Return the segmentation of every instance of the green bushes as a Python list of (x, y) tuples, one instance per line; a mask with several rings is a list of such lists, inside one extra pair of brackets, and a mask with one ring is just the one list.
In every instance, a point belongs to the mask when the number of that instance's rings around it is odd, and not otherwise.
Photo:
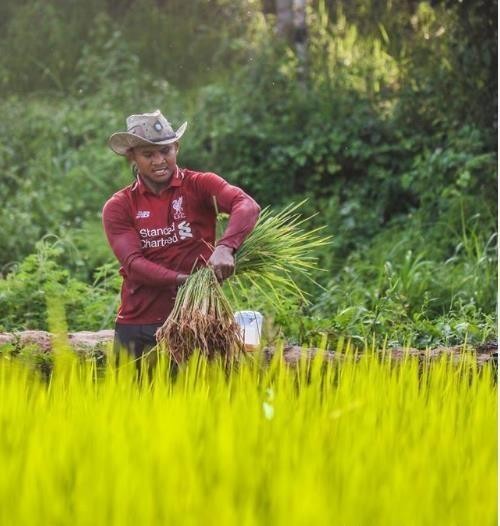
[(75, 278), (69, 270), (75, 263), (74, 253), (70, 252), (72, 247), (57, 240), (46, 239), (37, 243), (35, 253), (28, 256), (4, 278), (0, 280), (0, 331), (9, 331), (27, 329), (48, 329), (47, 320), (47, 302), (56, 297), (58, 303), (64, 307), (70, 330), (98, 330), (110, 327), (114, 319), (118, 302), (119, 277), (116, 264), (103, 265), (95, 272), (93, 282), (89, 284)]
[[(149, 75), (136, 76), (137, 57), (129, 53), (121, 35), (110, 33), (109, 19), (100, 16), (94, 29), (92, 42), (84, 46), (78, 77), (74, 78), (72, 93), (65, 96), (41, 96), (30, 98), (10, 97), (0, 102), (3, 118), (0, 127), (0, 169), (4, 183), (0, 188), (0, 200), (10, 205), (0, 210), (3, 235), (0, 241), (0, 265), (18, 261), (30, 253), (39, 239), (49, 233), (65, 237), (68, 229), (79, 228), (83, 225), (100, 222), (100, 211), (106, 199), (114, 192), (131, 181), (131, 173), (125, 162), (110, 152), (105, 142), (111, 133), (124, 127), (125, 116), (141, 108), (145, 110), (166, 106), (168, 101), (173, 108), (169, 115), (174, 121), (181, 116), (177, 92), (166, 82), (153, 81)], [(97, 53), (96, 48), (103, 48), (108, 53), (105, 57)], [(149, 95), (144, 101), (144, 89)], [(90, 267), (89, 274), (95, 269)]]
[[(90, 293), (96, 270), (114, 261), (101, 232), (100, 210), (107, 197), (132, 180), (126, 163), (109, 152), (105, 143), (110, 133), (123, 127), (126, 114), (161, 107), (176, 125), (185, 119), (190, 123), (180, 151), (180, 165), (216, 172), (249, 191), (263, 205), (280, 206), (309, 197), (306, 214), (317, 213), (316, 225), (326, 225), (334, 241), (318, 255), (325, 271), (316, 276), (326, 291), (310, 290), (312, 306), (300, 308), (284, 299), (281, 308), (261, 304), (289, 333), (302, 341), (319, 329), (343, 335), (429, 342), (459, 341), (464, 326), (477, 340), (491, 336), (496, 296), (496, 152), (492, 142), (491, 101), (483, 101), (493, 86), (484, 43), (477, 38), (482, 2), (478, 0), (468, 14), (460, 7), (419, 3), (415, 8), (405, 3), (372, 4), (360, 1), (328, 11), (329, 2), (315, 4), (309, 13), (309, 53), (305, 76), (298, 73), (296, 55), (274, 36), (272, 18), (265, 18), (254, 3), (235, 6), (222, 0), (205, 3), (188, 15), (182, 2), (169, 2), (167, 7), (147, 0), (132, 3), (143, 8), (137, 18), (121, 6), (90, 2), (83, 14), (79, 2), (8, 2), (0, 8), (12, 18), (3, 22), (6, 35), (22, 34), (35, 11), (39, 26), (18, 49), (32, 53), (25, 63), (16, 62), (17, 46), (12, 55), (0, 54), (0, 86), (28, 95), (6, 96), (0, 103), (3, 117), (0, 124), (0, 199), (9, 205), (1, 209), (0, 267), (5, 278), (0, 284), (14, 311), (5, 313), (5, 326), (44, 326), (43, 301), (38, 295), (45, 289), (37, 269), (40, 248), (35, 242), (52, 233), (79, 251), (73, 260), (62, 253), (50, 258), (52, 272), (66, 272), (55, 280), (75, 287), (73, 296), (85, 295), (99, 314), (108, 292)], [(217, 35), (209, 28), (214, 5), (221, 20), (236, 19)], [(254, 307), (262, 303), (251, 290), (241, 303)], [(71, 329), (85, 323), (73, 313), (67, 305)], [(33, 58), (47, 61), (43, 69), (27, 67)], [(35, 50), (31, 37), (51, 33)], [(179, 24), (175, 37), (160, 31)], [(199, 28), (195, 35), (181, 31), (183, 25)], [(44, 45), (58, 45), (57, 54), (47, 54)], [(28, 298), (14, 308), (15, 295)], [(145, 35), (143, 24), (157, 29)], [(491, 41), (490, 24), (484, 40)], [(203, 64), (187, 60), (196, 55)]]
[[(15, 3), (10, 0), (5, 0), (0, 8), (0, 23), (3, 31), (0, 37), (0, 85), (6, 92), (29, 93), (40, 91), (67, 93), (73, 89), (75, 80), (81, 73), (80, 62), (85, 56), (85, 44), (92, 43), (95, 37), (95, 29), (103, 18), (108, 18), (108, 39), (119, 33), (120, 39), (136, 57), (141, 66), (133, 71), (139, 77), (145, 70), (156, 78), (165, 79), (184, 89), (196, 88), (202, 83), (219, 76), (229, 61), (240, 60), (246, 34), (259, 7), (253, 1), (233, 2), (218, 0), (186, 3), (182, 0), (159, 2), (152, 0), (130, 0), (123, 2), (95, 0), (76, 1), (56, 0), (30, 0)], [(108, 46), (96, 47), (98, 56), (108, 58), (112, 62), (115, 57)], [(105, 66), (101, 73), (111, 73)]]
[[(310, 318), (301, 330), (304, 336), (313, 335), (320, 330), (329, 333), (333, 339), (346, 336), (363, 341), (374, 336), (380, 341), (388, 340), (395, 344), (411, 343), (416, 346), (458, 343), (467, 339), (473, 343), (495, 338), (496, 272), (496, 235), (488, 236), (494, 228), (486, 214), (479, 214), (466, 220), (463, 215), (458, 231), (453, 230), (451, 212), (434, 223), (425, 221), (426, 217), (423, 213), (416, 213), (403, 223), (395, 223), (344, 259), (341, 254), (333, 257), (332, 265), (335, 269), (324, 291), (308, 312)], [(462, 213), (466, 205), (462, 202)]]

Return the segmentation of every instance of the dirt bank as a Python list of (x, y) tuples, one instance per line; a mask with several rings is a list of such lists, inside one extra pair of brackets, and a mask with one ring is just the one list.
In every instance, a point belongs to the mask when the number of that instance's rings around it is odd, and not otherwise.
[[(50, 354), (54, 339), (53, 335), (44, 331), (35, 331), (31, 330), (12, 333), (0, 333), (0, 349), (9, 349), (15, 352), (30, 346), (37, 352)], [(114, 330), (102, 330), (95, 332), (87, 331), (68, 333), (68, 342), (77, 353), (91, 355), (97, 352), (104, 352), (110, 346), (114, 336)], [(426, 350), (399, 347), (385, 350), (385, 353), (395, 360), (401, 360), (407, 354), (424, 359), (435, 359), (443, 355), (453, 355), (457, 360), (464, 351), (464, 344), (450, 347), (438, 347)], [(496, 340), (475, 346), (467, 346), (466, 350), (475, 352), (478, 364), (482, 364), (497, 361), (498, 349)], [(315, 356), (318, 350), (314, 348), (307, 348), (291, 345), (284, 345), (283, 354), (287, 363), (296, 364), (302, 357), (311, 358)], [(325, 359), (330, 360), (342, 359), (343, 354), (332, 351), (325, 351)], [(269, 360), (277, 350), (273, 347), (265, 347), (263, 351), (264, 357)]]

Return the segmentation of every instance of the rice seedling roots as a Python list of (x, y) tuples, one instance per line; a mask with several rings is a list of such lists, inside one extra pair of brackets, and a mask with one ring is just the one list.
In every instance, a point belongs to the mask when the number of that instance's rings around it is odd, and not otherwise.
[(179, 317), (169, 317), (165, 323), (157, 332), (157, 339), (159, 343), (163, 343), (175, 362), (179, 364), (187, 360), (196, 349), (209, 358), (213, 358), (217, 355), (221, 356), (226, 360), (231, 360), (237, 356), (242, 349), (239, 328), (232, 317), (216, 317), (212, 315), (203, 313), (199, 310), (181, 309)]

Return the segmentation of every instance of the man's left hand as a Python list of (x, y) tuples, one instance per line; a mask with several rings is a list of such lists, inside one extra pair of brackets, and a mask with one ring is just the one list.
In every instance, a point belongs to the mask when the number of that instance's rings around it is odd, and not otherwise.
[(223, 281), (233, 274), (235, 266), (235, 262), (233, 253), (233, 249), (224, 245), (217, 245), (207, 263), (213, 270), (219, 282)]

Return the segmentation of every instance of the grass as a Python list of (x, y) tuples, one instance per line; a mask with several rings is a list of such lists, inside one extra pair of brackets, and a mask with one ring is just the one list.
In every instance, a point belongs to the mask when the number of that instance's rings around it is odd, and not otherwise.
[(347, 348), (343, 360), (324, 366), (319, 360), (290, 370), (278, 355), (267, 368), (254, 359), (245, 362), (228, 374), (221, 361), (210, 363), (196, 354), (182, 367), (174, 381), (168, 373), (168, 363), (162, 356), (151, 383), (133, 381), (135, 366), (127, 363), (117, 371), (111, 365), (99, 373), (91, 362), (82, 365), (60, 346), (55, 358), (55, 372), (46, 384), (26, 367), (5, 358), (0, 361), (0, 466), (0, 523), (20, 525), (45, 524), (70, 525), (244, 524), (303, 525), (496, 525), (496, 386), (490, 365), (478, 371), (473, 357), (465, 354), (457, 365), (446, 359), (420, 366), (412, 357), (395, 366), (369, 352), (356, 362)]

